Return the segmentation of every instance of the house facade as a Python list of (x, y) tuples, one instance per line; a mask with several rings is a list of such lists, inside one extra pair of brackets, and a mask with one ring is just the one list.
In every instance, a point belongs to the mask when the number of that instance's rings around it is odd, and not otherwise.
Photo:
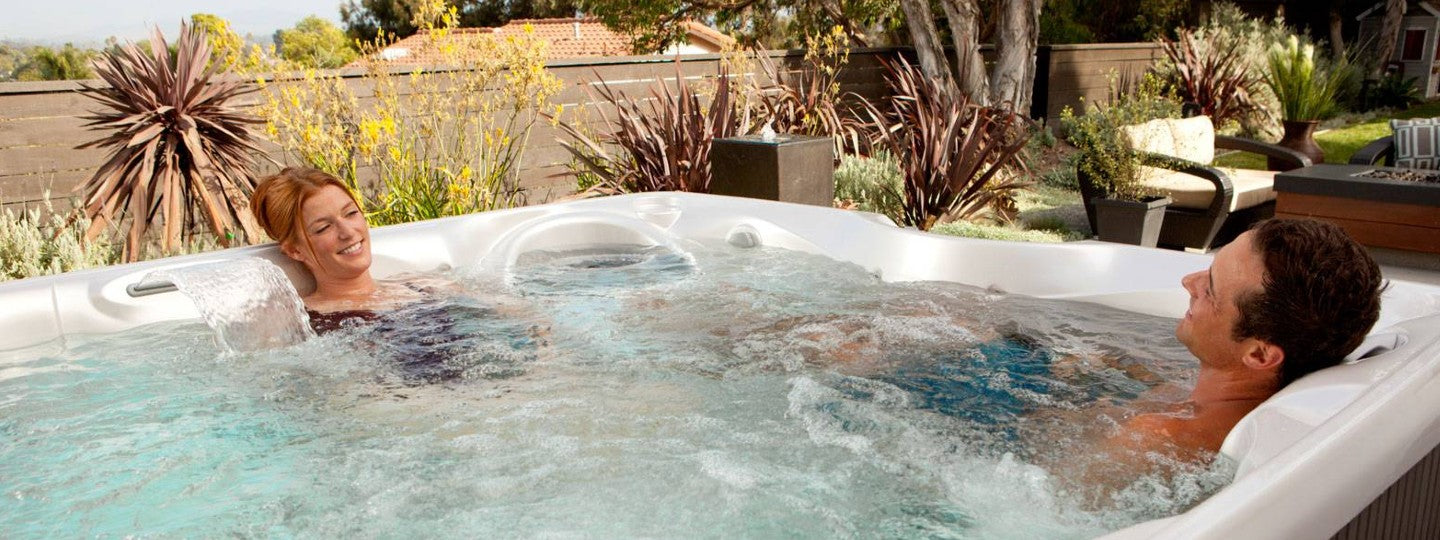
[[(1440, 96), (1440, 10), (1429, 1), (1409, 2), (1393, 54), (1386, 61), (1386, 68), (1395, 72), (1406, 78), (1415, 78), (1417, 86), (1425, 98)], [(1355, 18), (1360, 24), (1360, 44), (1374, 43), (1380, 34), (1384, 13), (1384, 3), (1377, 3)]]

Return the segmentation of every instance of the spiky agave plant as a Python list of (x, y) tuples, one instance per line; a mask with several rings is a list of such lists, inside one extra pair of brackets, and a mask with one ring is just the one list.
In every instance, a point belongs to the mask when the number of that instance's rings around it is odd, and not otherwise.
[(1009, 191), (1030, 185), (1018, 174), (1001, 174), (1007, 171), (1023, 171), (1023, 162), (1017, 157), (1026, 144), (1031, 122), (1006, 106), (981, 106), (962, 94), (948, 91), (901, 58), (898, 64), (886, 63), (887, 77), (892, 91), (885, 113), (866, 101), (862, 104), (867, 116), (866, 122), (873, 135), (872, 145), (899, 157), (904, 184), (903, 223), (927, 230), (937, 224), (972, 216)]
[(231, 98), (248, 92), (238, 80), (214, 81), (224, 68), (208, 65), (211, 54), (203, 30), (183, 25), (173, 54), (158, 28), (153, 31), (148, 52), (133, 42), (104, 52), (95, 70), (110, 87), (87, 87), (83, 92), (107, 108), (82, 118), (91, 121), (85, 126), (110, 133), (77, 148), (105, 147), (113, 150), (108, 159), (83, 186), (83, 213), (92, 223), (85, 236), (92, 240), (108, 226), (129, 226), (123, 255), (128, 262), (138, 259), (147, 232), (156, 220), (163, 225), (162, 246), (167, 253), (179, 248), (201, 220), (224, 243), (240, 229), (248, 238), (256, 238), (258, 228), (248, 210), (248, 194), (253, 191), (252, 153), (257, 151), (247, 126), (260, 121), (226, 105)]

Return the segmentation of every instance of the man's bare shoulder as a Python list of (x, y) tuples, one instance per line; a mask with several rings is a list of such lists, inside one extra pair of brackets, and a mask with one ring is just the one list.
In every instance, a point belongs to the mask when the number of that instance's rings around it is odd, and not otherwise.
[(1135, 453), (1157, 453), (1183, 460), (1191, 460), (1200, 456), (1213, 455), (1222, 443), (1228, 429), (1212, 425), (1203, 418), (1180, 413), (1148, 413), (1135, 416), (1122, 425), (1120, 432), (1107, 442), (1112, 448)]
[(1125, 429), (1132, 432), (1148, 435), (1155, 435), (1167, 437), (1172, 437), (1177, 433), (1183, 432), (1190, 427), (1190, 419), (1180, 417), (1170, 413), (1148, 413), (1135, 416), (1124, 424)]

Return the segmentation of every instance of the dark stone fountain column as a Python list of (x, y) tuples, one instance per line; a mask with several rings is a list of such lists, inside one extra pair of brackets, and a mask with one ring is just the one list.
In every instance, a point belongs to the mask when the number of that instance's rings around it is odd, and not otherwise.
[(710, 187), (710, 193), (831, 207), (834, 197), (834, 157), (831, 138), (779, 134), (769, 141), (763, 140), (758, 134), (714, 140), (711, 153), (711, 170), (713, 178)]

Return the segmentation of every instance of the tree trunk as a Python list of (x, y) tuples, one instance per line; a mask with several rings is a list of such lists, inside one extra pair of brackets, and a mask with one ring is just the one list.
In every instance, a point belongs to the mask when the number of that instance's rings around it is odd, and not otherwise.
[(1376, 75), (1383, 75), (1386, 65), (1390, 60), (1395, 51), (1396, 44), (1399, 38), (1404, 15), (1407, 8), (1407, 0), (1387, 0), (1380, 34), (1377, 38), (1377, 58)]
[(906, 24), (913, 42), (922, 73), (938, 81), (942, 87), (952, 92), (957, 91), (954, 77), (944, 51), (928, 0), (900, 0), (900, 5), (906, 17)]
[(1042, 0), (1006, 0), (1001, 3), (999, 20), (996, 27), (997, 60), (990, 81), (991, 95), (990, 102), (994, 104), (1010, 102), (1017, 113), (1028, 114), (1031, 98), (1035, 69), (1035, 55), (1038, 37), (1038, 22)]
[(979, 10), (976, 0), (941, 0), (941, 4), (945, 10), (955, 48), (958, 67), (958, 83), (960, 91), (978, 103), (985, 104), (989, 102), (989, 85), (979, 43)]
[(1345, 47), (1343, 33), (1343, 19), (1339, 5), (1334, 5), (1329, 15), (1329, 35), (1333, 58), (1339, 59), (1345, 57)]

